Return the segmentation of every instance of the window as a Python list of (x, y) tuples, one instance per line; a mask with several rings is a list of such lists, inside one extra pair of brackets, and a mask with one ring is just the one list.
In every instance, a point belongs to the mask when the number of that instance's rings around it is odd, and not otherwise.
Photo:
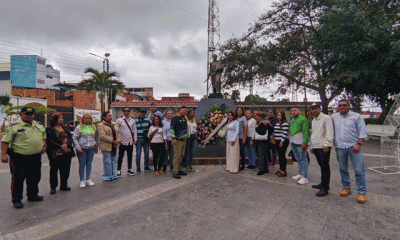
[(37, 83), (40, 84), (45, 84), (45, 80), (43, 80), (37, 79)]

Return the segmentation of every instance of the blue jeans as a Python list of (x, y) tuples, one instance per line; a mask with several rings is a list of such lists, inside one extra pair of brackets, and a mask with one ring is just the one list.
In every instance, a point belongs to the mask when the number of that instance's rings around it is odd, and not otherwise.
[(184, 158), (186, 161), (186, 165), (190, 167), (193, 165), (194, 152), (197, 140), (197, 136), (194, 134), (192, 134), (186, 141), (186, 145)]
[(364, 161), (361, 150), (357, 153), (353, 152), (352, 148), (340, 149), (336, 148), (336, 153), (339, 164), (342, 184), (344, 188), (351, 188), (350, 178), (348, 168), (348, 158), (350, 157), (355, 173), (355, 178), (356, 182), (357, 190), (359, 194), (366, 194), (366, 185), (365, 170)]
[(90, 148), (92, 149), (81, 149), (83, 152), (82, 156), (78, 154), (79, 166), (79, 171), (80, 181), (84, 181), (85, 179), (85, 169), (86, 171), (86, 180), (90, 180), (91, 176), (92, 164), (95, 152), (95, 148)]
[(299, 171), (299, 175), (304, 176), (302, 177), (307, 178), (308, 176), (308, 165), (309, 165), (307, 157), (307, 151), (302, 150), (301, 146), (294, 146), (292, 143), (291, 148), (292, 149), (295, 159), (297, 160)]
[(168, 149), (166, 151), (164, 157), (164, 161), (163, 166), (166, 167), (168, 165), (173, 166), (174, 153), (174, 149), (172, 143), (172, 141), (169, 141), (167, 140)]
[(142, 150), (142, 147), (144, 152), (145, 157), (144, 162), (144, 167), (145, 169), (149, 168), (149, 141), (148, 141), (143, 138), (139, 137), (137, 138), (136, 151), (136, 166), (139, 171), (141, 167), (140, 163)]
[(108, 181), (115, 180), (116, 178), (117, 160), (118, 151), (117, 149), (117, 154), (114, 156), (112, 156), (111, 151), (102, 151), (103, 157), (103, 177), (102, 177), (104, 181)]
[(256, 157), (255, 145), (250, 145), (250, 143), (252, 139), (251, 137), (247, 137), (246, 143), (245, 148), (246, 146), (246, 153), (248, 157), (249, 163), (249, 165), (254, 166), (256, 165)]

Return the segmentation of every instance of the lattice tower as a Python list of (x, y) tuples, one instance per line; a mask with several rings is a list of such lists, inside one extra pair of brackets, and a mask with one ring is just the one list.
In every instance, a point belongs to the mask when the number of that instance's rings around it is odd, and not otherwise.
[[(207, 64), (207, 74), (209, 73), (210, 69), (210, 64), (213, 60), (212, 56), (215, 54), (220, 55), (220, 45), (221, 47), (220, 32), (219, 11), (217, 0), (209, 0), (208, 21), (208, 43)], [(209, 93), (209, 91), (212, 85), (210, 80), (207, 76), (207, 96)]]

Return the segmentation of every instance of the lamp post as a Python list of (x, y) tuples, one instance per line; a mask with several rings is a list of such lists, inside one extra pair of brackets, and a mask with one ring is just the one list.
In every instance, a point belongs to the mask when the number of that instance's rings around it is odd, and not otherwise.
[[(110, 53), (105, 53), (104, 56), (105, 56), (104, 58), (98, 55), (91, 53), (88, 54), (101, 58), (102, 60), (103, 58), (103, 72), (105, 72), (105, 64), (107, 67), (107, 72), (109, 72), (109, 63), (108, 58), (110, 55)], [(106, 93), (104, 87), (102, 90), (103, 94), (103, 99)], [(103, 101), (104, 103), (104, 100)]]
[(88, 54), (101, 58), (102, 60), (103, 58), (103, 73), (105, 70), (105, 64), (107, 67), (107, 73), (109, 70), (109, 62), (108, 58), (110, 55), (110, 53), (105, 53), (104, 58), (98, 55), (91, 53)]

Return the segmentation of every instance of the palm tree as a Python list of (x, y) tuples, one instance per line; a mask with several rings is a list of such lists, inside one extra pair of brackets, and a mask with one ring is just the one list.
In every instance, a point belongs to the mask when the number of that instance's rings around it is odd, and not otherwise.
[(103, 113), (105, 110), (104, 102), (105, 92), (106, 89), (116, 92), (124, 90), (125, 85), (120, 81), (111, 78), (118, 76), (118, 72), (110, 72), (106, 71), (100, 72), (97, 70), (89, 67), (84, 70), (84, 73), (92, 73), (92, 76), (89, 78), (81, 81), (77, 86), (79, 90), (85, 90), (89, 92), (93, 90), (102, 92), (99, 95), (101, 102), (101, 112)]

